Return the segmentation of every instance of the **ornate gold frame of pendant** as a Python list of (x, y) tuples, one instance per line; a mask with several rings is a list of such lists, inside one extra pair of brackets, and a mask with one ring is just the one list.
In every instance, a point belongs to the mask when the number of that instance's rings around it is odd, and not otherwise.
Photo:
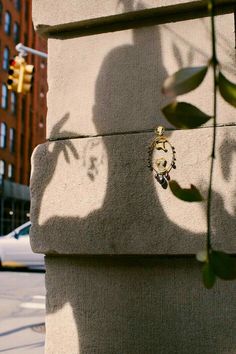
[[(155, 173), (155, 178), (161, 185), (165, 190), (168, 186), (168, 183), (170, 179), (169, 171), (176, 168), (176, 152), (174, 147), (164, 135), (165, 128), (159, 125), (155, 130), (156, 136), (152, 142), (149, 146), (148, 151), (148, 167), (151, 171)], [(154, 154), (155, 152), (159, 152), (163, 154), (159, 158), (159, 156), (155, 157)], [(170, 151), (171, 155), (169, 163), (167, 157), (167, 156)]]

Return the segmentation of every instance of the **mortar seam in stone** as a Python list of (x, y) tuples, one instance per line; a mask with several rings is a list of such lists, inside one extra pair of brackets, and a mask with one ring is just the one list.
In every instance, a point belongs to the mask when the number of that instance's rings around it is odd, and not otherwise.
[[(181, 4), (168, 5), (162, 7), (146, 9), (136, 11), (112, 15), (99, 18), (88, 19), (56, 25), (50, 25), (38, 24), (36, 30), (47, 37), (65, 39), (62, 37), (66, 36), (70, 38), (91, 35), (102, 33), (111, 32), (130, 29), (139, 27), (150, 26), (161, 24), (181, 21), (209, 16), (207, 2), (201, 1), (188, 2)], [(216, 15), (230, 13), (234, 11), (234, 3), (230, 0), (221, 0), (216, 5)]]
[[(125, 135), (135, 135), (139, 134), (152, 133), (154, 132), (154, 128), (152, 129), (147, 129), (145, 130), (133, 131), (117, 132), (104, 134), (90, 135), (79, 135), (71, 137), (47, 138), (49, 139), (46, 140), (50, 142), (57, 141), (66, 140), (71, 139), (69, 140), (77, 139), (90, 138), (107, 137)], [(225, 123), (219, 124), (221, 123), (217, 124), (217, 128), (232, 127), (236, 127), (236, 123)], [(177, 131), (189, 131), (189, 130), (183, 129), (165, 128), (166, 131), (174, 132)], [(214, 126), (210, 125), (207, 125), (209, 126), (203, 126), (190, 130), (206, 129), (210, 129)]]

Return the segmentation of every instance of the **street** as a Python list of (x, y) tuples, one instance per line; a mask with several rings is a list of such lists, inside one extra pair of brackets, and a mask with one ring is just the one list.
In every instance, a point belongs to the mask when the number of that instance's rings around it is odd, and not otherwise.
[(44, 323), (45, 319), (45, 288), (44, 281), (45, 273), (20, 269), (10, 270), (2, 269), (0, 273), (0, 353), (21, 354), (19, 353), (43, 354), (44, 350), (45, 331), (45, 327)]

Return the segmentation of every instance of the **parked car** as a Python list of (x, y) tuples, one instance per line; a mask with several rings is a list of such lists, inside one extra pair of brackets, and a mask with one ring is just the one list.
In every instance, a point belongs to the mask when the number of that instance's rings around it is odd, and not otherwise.
[(6, 265), (7, 266), (24, 266), (38, 268), (44, 268), (44, 255), (40, 254), (33, 253), (30, 244), (29, 233), (31, 222), (29, 221), (20, 226), (11, 232), (7, 235), (0, 238), (0, 265), (2, 266)]

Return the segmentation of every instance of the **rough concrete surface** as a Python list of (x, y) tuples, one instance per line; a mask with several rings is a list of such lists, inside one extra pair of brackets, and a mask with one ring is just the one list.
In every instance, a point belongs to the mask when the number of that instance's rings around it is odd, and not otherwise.
[[(236, 346), (235, 328), (236, 318), (234, 295), (236, 283), (219, 281), (211, 291), (204, 289), (201, 282), (200, 265), (190, 255), (206, 247), (206, 203), (191, 204), (179, 201), (167, 190), (163, 190), (147, 167), (148, 146), (154, 135), (151, 131), (159, 124), (170, 127), (161, 114), (161, 108), (170, 101), (162, 96), (160, 92), (164, 78), (183, 67), (206, 65), (211, 53), (209, 22), (207, 18), (109, 33), (110, 28), (106, 27), (106, 33), (75, 38), (63, 32), (72, 23), (100, 18), (100, 24), (109, 16), (129, 12), (176, 4), (185, 4), (185, 0), (142, 0), (111, 0), (65, 1), (33, 0), (34, 24), (37, 29), (42, 25), (63, 25), (60, 30), (60, 39), (49, 38), (48, 76), (49, 80), (47, 137), (53, 140), (36, 148), (32, 158), (31, 195), (31, 242), (33, 251), (46, 254), (47, 322), (46, 354), (234, 354)], [(214, 173), (212, 204), (212, 239), (214, 249), (236, 253), (235, 222), (235, 170), (235, 110), (219, 97), (218, 106), (218, 121), (222, 126), (217, 129), (217, 156)], [(194, 183), (206, 198), (208, 188), (212, 134), (212, 128), (204, 127), (190, 131), (172, 131), (167, 134), (177, 153), (176, 170), (171, 172), (171, 178), (177, 180), (184, 189)], [(217, 17), (217, 50), (225, 75), (235, 81), (235, 52), (234, 19), (233, 14)], [(208, 114), (213, 114), (212, 75), (209, 71), (204, 83), (190, 94), (179, 98), (197, 105)]]
[(46, 353), (51, 354), (182, 354), (235, 354), (236, 342), (236, 313), (235, 300), (236, 282), (229, 282), (217, 281), (217, 285), (211, 291), (204, 289), (201, 279), (200, 266), (195, 259), (175, 258), (176, 257), (163, 258), (155, 257), (151, 259), (139, 257), (135, 258), (106, 258), (46, 257), (47, 314)]
[[(175, 198), (169, 190), (163, 190), (147, 167), (148, 146), (155, 134), (149, 133), (140, 133), (104, 137), (73, 139), (47, 143), (38, 147), (33, 154), (33, 168), (31, 180), (31, 217), (32, 223), (31, 240), (34, 251), (45, 253), (72, 254), (176, 254), (195, 253), (204, 246), (206, 235), (206, 203), (186, 203)], [(235, 185), (236, 181), (235, 168), (235, 139), (236, 127), (220, 127), (217, 136), (217, 156), (213, 187), (212, 223), (215, 247), (232, 252), (236, 252), (236, 242), (233, 236), (235, 228)], [(170, 172), (171, 178), (177, 180), (183, 188), (188, 188), (191, 183), (198, 187), (206, 198), (208, 185), (212, 136), (212, 128), (203, 128), (190, 131), (175, 131), (168, 137), (177, 150), (177, 169)]]
[[(166, 77), (183, 67), (207, 65), (211, 53), (210, 34), (210, 20), (206, 18), (132, 30), (121, 31), (65, 40), (49, 39), (48, 47), (49, 53), (48, 74), (49, 90), (47, 99), (48, 103), (47, 136), (54, 139), (61, 137), (66, 138), (81, 135), (99, 135), (117, 132), (136, 131), (151, 129), (155, 126), (157, 121), (166, 126), (171, 126), (162, 115), (161, 108), (172, 100), (161, 95), (161, 87)], [(235, 43), (233, 14), (217, 17), (218, 37), (218, 55), (226, 76), (236, 82), (234, 47)], [(213, 77), (210, 69), (204, 81), (196, 90), (190, 94), (178, 97), (180, 101), (186, 101), (195, 105), (211, 116), (213, 106), (212, 87)], [(234, 108), (219, 97), (218, 112), (218, 122), (230, 124), (235, 118)], [(60, 133), (55, 130), (55, 124), (69, 111), (70, 119), (65, 123), (64, 130)]]

